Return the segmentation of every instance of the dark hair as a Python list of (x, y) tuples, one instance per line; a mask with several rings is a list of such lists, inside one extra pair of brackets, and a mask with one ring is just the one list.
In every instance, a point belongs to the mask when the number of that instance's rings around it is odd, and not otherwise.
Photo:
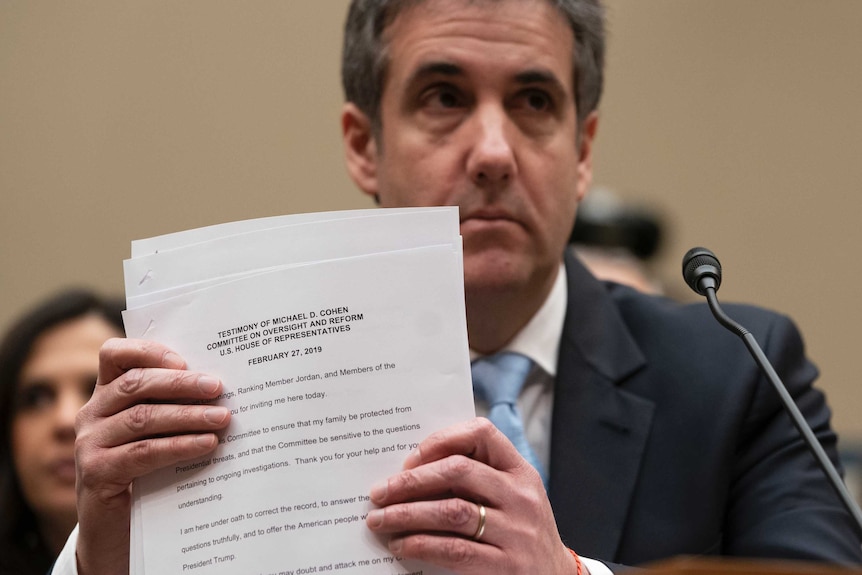
[[(385, 30), (404, 9), (420, 4), (426, 0), (352, 0), (345, 25), (342, 58), (342, 83), (346, 100), (354, 103), (369, 118), (376, 134), (380, 127), (380, 105), (388, 63), (387, 47), (381, 38)], [(573, 74), (579, 134), (588, 115), (597, 108), (602, 93), (605, 52), (604, 10), (600, 0), (546, 0), (559, 10), (568, 20), (574, 37)]]
[(102, 297), (86, 289), (70, 289), (61, 292), (46, 300), (19, 318), (9, 329), (0, 344), (0, 573), (46, 573), (54, 559), (54, 553), (49, 551), (39, 532), (36, 517), (25, 501), (15, 472), (11, 444), (11, 425), (14, 413), (14, 402), (21, 370), (29, 358), (33, 345), (45, 332), (65, 322), (89, 315), (96, 315), (123, 333), (121, 311), (125, 308), (122, 300)]

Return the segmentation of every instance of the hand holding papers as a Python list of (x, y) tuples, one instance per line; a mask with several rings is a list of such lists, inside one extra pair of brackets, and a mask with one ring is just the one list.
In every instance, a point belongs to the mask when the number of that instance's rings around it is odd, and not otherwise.
[(205, 457), (168, 466), (135, 481), (131, 548), (133, 573), (320, 573), (343, 570), (352, 573), (445, 573), (436, 567), (396, 559), (365, 527), (363, 518), (371, 507), (367, 494), (373, 483), (399, 470), (407, 454), (431, 432), (473, 416), (457, 209), (449, 208), (347, 212), (262, 220), (196, 230), (135, 243), (125, 268), (129, 309), (125, 315), (127, 337), (156, 340), (182, 355), (190, 369), (219, 377), (225, 386), (216, 403), (231, 410), (231, 422), (215, 450)]

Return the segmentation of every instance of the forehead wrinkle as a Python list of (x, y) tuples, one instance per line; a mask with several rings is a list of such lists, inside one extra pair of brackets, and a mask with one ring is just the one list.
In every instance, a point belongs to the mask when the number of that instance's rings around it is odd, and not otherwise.
[[(555, 15), (553, 19), (565, 23), (566, 32), (570, 33), (565, 14), (560, 8), (556, 6), (554, 0), (414, 0), (405, 2), (405, 6), (384, 22), (381, 35), (385, 45), (392, 40), (392, 31), (400, 21), (415, 17), (417, 13), (426, 12), (419, 19), (437, 19), (436, 26), (446, 29), (463, 25), (480, 24), (478, 30), (473, 30), (471, 34), (476, 40), (494, 40), (499, 35), (493, 28), (502, 27), (507, 33), (507, 41), (518, 43), (530, 43), (530, 39), (536, 35), (542, 35), (546, 33), (542, 26), (535, 26), (533, 22), (517, 18), (510, 18), (505, 23), (488, 17), (489, 13), (494, 16), (505, 12), (508, 7), (515, 6), (521, 7), (533, 5), (530, 10), (551, 10)], [(527, 38), (517, 42), (511, 35), (526, 34)]]
[[(412, 54), (416, 68), (407, 78), (411, 82), (421, 76), (435, 74), (452, 77), (473, 74), (460, 61), (463, 56), (470, 60), (473, 54), (497, 53), (505, 58), (512, 50), (498, 45), (522, 46), (528, 49), (520, 57), (510, 61), (509, 79), (522, 84), (532, 83), (555, 84), (564, 94), (573, 93), (574, 85), (569, 87), (571, 63), (563, 70), (554, 70), (557, 64), (555, 54), (561, 43), (574, 42), (569, 27), (552, 16), (558, 9), (541, 0), (542, 10), (551, 10), (551, 17), (518, 19), (518, 14), (496, 11), (490, 16), (480, 7), (495, 6), (496, 2), (460, 0), (449, 2), (420, 2), (399, 13), (385, 29), (383, 35), (386, 48), (387, 78), (393, 54)], [(522, 4), (513, 0), (503, 0), (498, 6), (517, 6)], [(462, 11), (451, 9), (453, 4), (479, 9)], [(571, 47), (564, 49), (564, 56), (571, 59)], [(447, 71), (440, 63), (452, 65)], [(558, 77), (559, 72), (564, 72), (564, 78)]]
[(413, 84), (425, 77), (434, 76), (456, 77), (464, 75), (464, 70), (459, 65), (445, 61), (432, 61), (420, 65), (408, 78), (407, 84)]

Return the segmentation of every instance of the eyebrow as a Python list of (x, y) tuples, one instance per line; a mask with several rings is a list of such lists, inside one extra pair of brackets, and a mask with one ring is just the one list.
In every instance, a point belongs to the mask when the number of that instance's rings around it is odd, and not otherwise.
[(516, 75), (515, 78), (518, 83), (525, 84), (551, 84), (556, 86), (561, 91), (565, 91), (565, 90), (562, 84), (555, 74), (543, 69), (534, 69), (522, 72)]
[(410, 76), (406, 85), (412, 85), (424, 77), (438, 75), (452, 77), (464, 75), (463, 69), (459, 66), (455, 64), (447, 62), (430, 62), (419, 66)]
[[(419, 66), (409, 78), (408, 85), (413, 84), (420, 80), (424, 77), (437, 75), (449, 77), (456, 77), (465, 75), (463, 68), (459, 65), (448, 62), (430, 62)], [(566, 93), (565, 87), (556, 75), (546, 69), (540, 68), (524, 70), (516, 74), (514, 78), (517, 83), (522, 85), (535, 84), (542, 84), (549, 85), (562, 94)]]

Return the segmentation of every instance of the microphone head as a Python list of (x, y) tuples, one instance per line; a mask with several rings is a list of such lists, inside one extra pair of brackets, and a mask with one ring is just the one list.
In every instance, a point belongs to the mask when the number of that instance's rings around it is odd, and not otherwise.
[(684, 256), (682, 262), (683, 277), (691, 289), (702, 296), (706, 295), (708, 287), (712, 287), (717, 291), (721, 282), (721, 265), (714, 253), (705, 248), (696, 247), (689, 250)]

